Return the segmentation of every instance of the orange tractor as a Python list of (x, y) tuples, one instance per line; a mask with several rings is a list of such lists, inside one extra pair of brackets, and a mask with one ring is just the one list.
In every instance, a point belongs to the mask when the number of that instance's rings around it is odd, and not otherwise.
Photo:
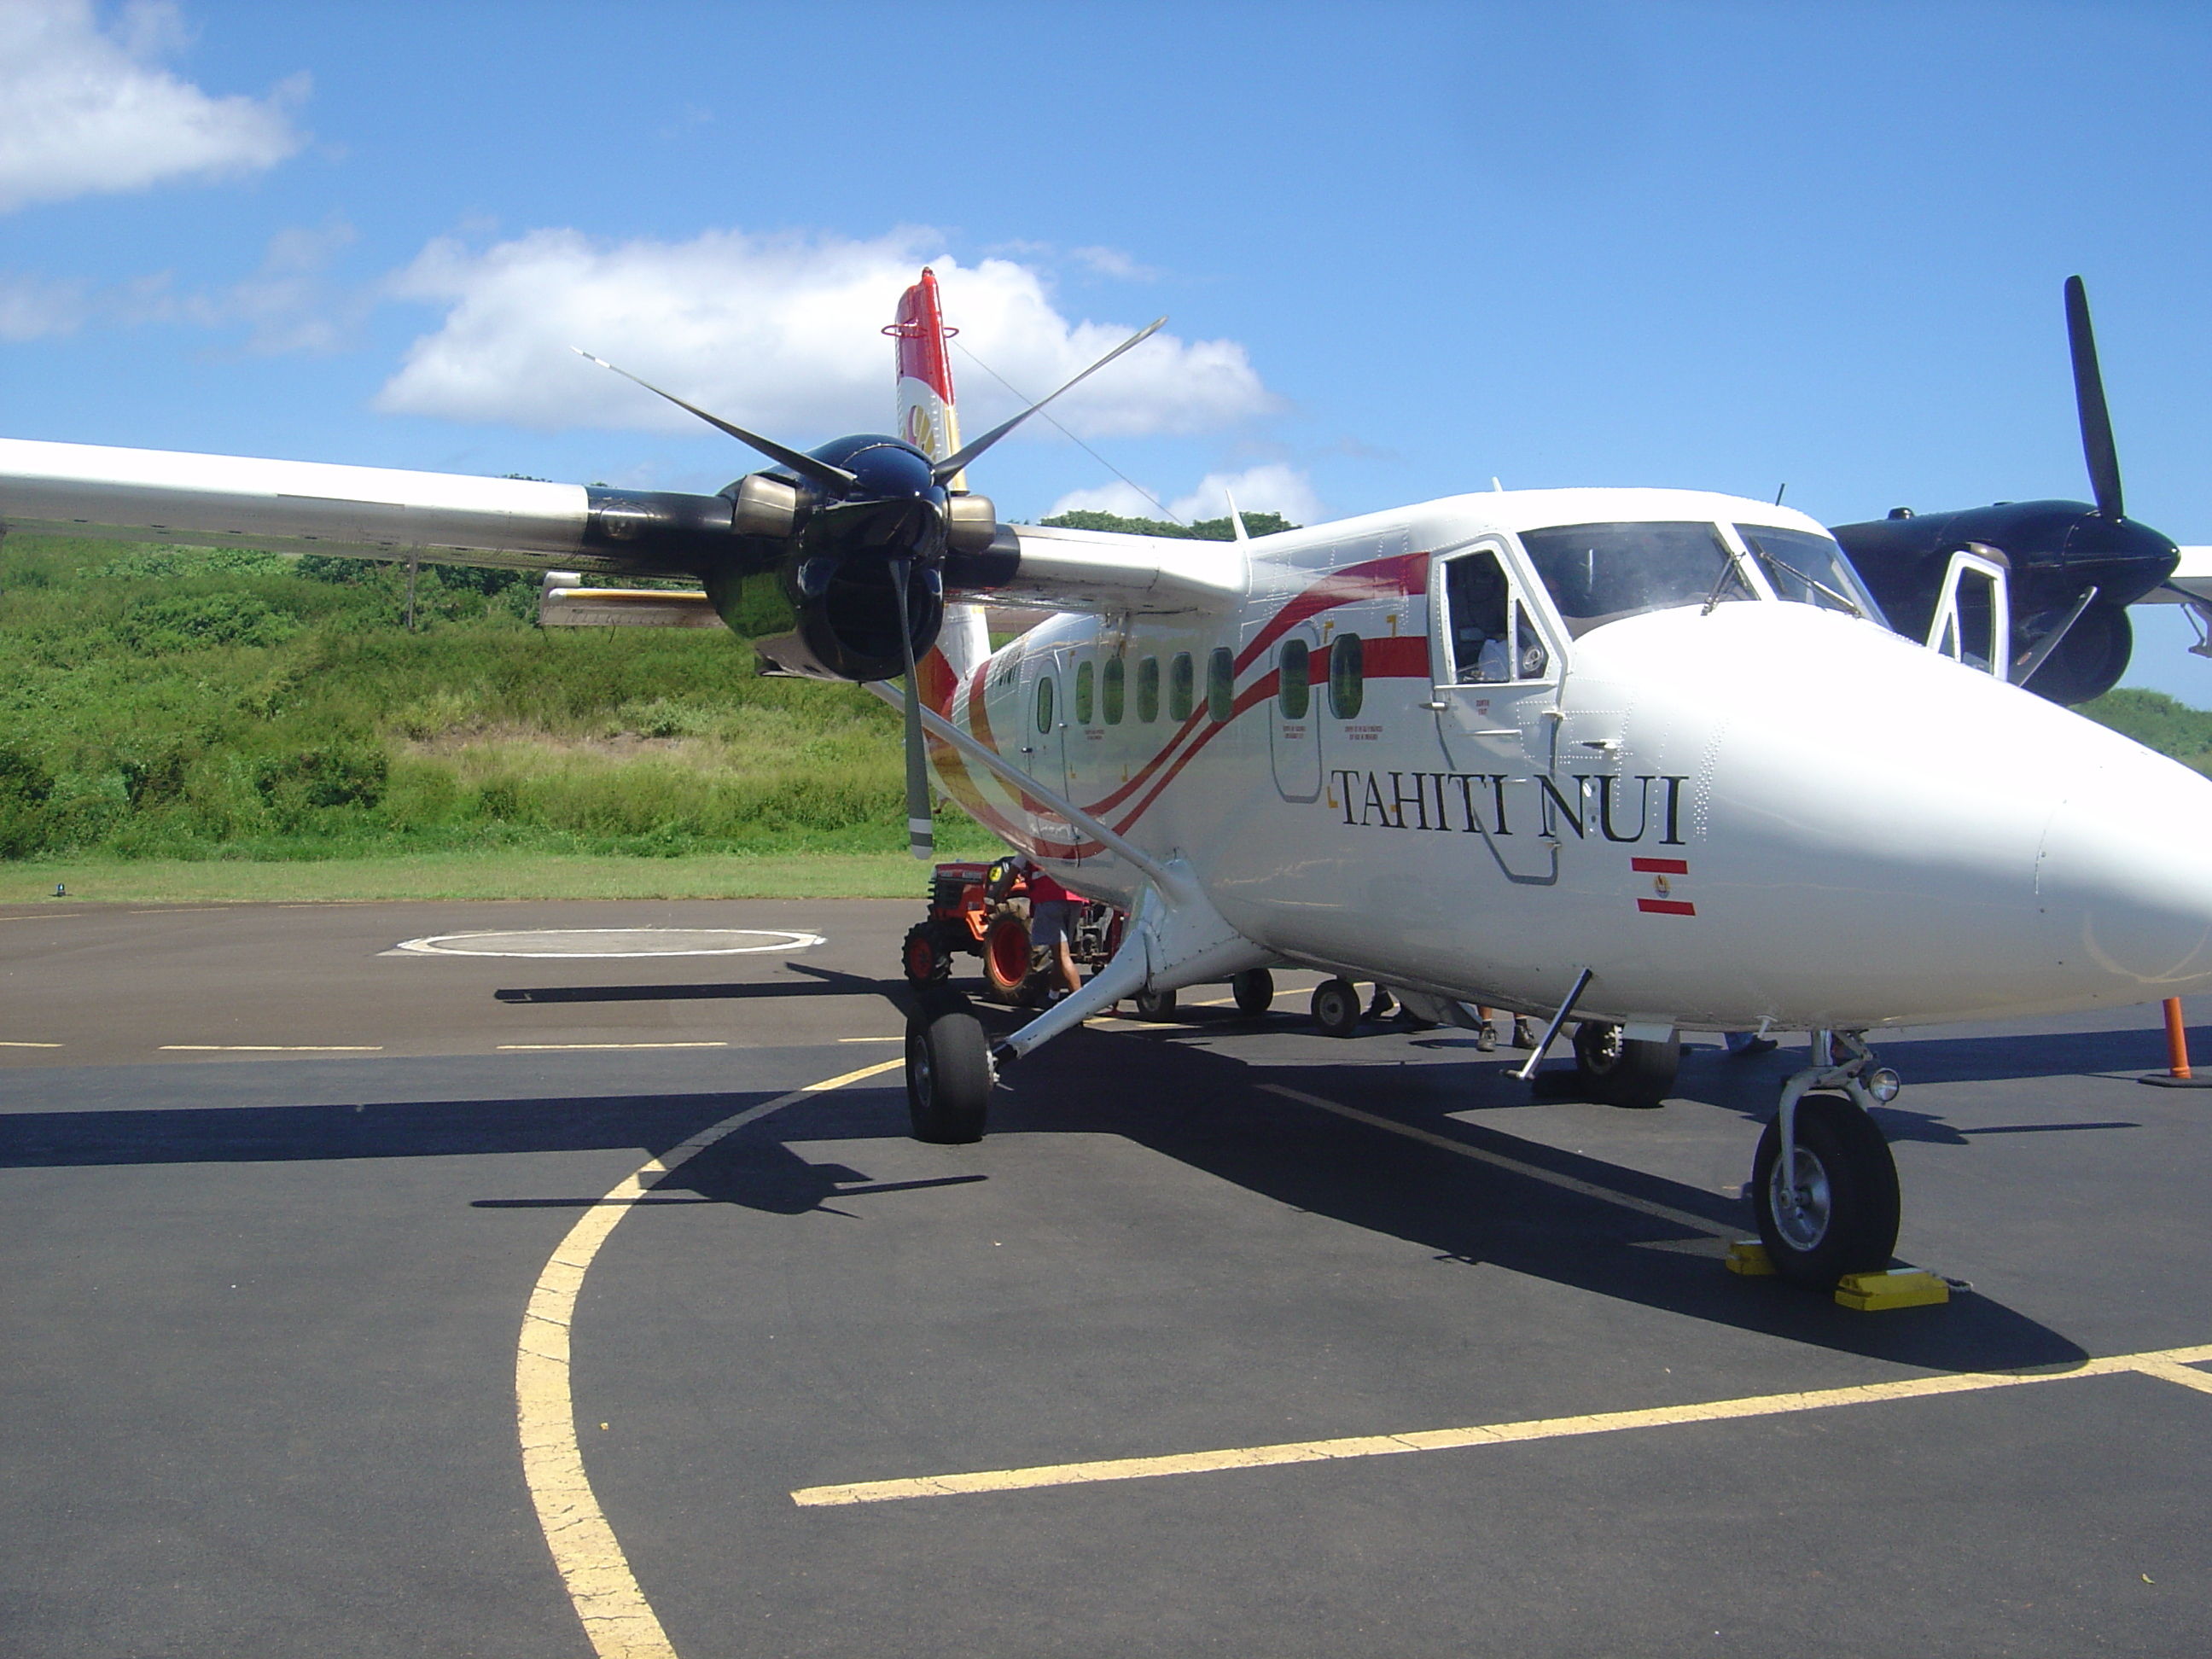
[[(955, 954), (980, 955), (988, 995), (1006, 1004), (1042, 1005), (1048, 994), (1051, 964), (1031, 949), (1027, 879), (1009, 857), (988, 865), (975, 862), (939, 864), (932, 875), (927, 917), (909, 929), (902, 945), (902, 964), (907, 981), (918, 986), (950, 978)], [(1085, 901), (1075, 907), (1067, 936), (1071, 954), (1079, 969), (1094, 969), (1109, 960), (1121, 942), (1125, 915), (1103, 901)]]

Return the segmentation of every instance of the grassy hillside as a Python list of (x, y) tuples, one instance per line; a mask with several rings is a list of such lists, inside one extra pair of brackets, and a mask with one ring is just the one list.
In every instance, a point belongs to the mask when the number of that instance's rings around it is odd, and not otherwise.
[(2079, 708), (2080, 713), (2203, 772), (2212, 773), (2212, 713), (2196, 709), (2158, 691), (2122, 688)]
[[(0, 544), (0, 856), (17, 860), (73, 853), (111, 858), (302, 860), (454, 851), (659, 855), (893, 851), (903, 845), (897, 718), (859, 688), (757, 678), (744, 643), (720, 630), (535, 628), (535, 581), (495, 572), (422, 570), (416, 634), (403, 628), (404, 570), (349, 561), (10, 536)], [(944, 830), (954, 850), (996, 845), (954, 812)]]

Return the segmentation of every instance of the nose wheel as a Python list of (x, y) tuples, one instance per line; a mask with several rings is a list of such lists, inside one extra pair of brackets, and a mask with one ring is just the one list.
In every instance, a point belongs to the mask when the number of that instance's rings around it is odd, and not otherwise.
[(1847, 1273), (1879, 1272), (1887, 1267), (1900, 1226), (1901, 1197), (1894, 1162), (1880, 1129), (1860, 1107), (1844, 1095), (1807, 1094), (1796, 1102), (1790, 1164), (1785, 1170), (1781, 1119), (1767, 1125), (1755, 1152), (1750, 1193), (1759, 1232), (1776, 1273), (1791, 1281), (1825, 1290)]

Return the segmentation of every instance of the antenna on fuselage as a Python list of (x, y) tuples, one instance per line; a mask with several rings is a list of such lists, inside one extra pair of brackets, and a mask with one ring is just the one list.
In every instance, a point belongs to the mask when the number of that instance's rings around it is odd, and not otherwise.
[(1246, 526), (1231, 494), (1224, 485), (1224, 493), (1234, 540), (1241, 544), (1250, 540)]
[(1493, 475), (1492, 483), (1494, 493), (1504, 493), (1502, 483), (1497, 476)]
[(1786, 480), (1778, 488), (1773, 504), (1778, 507), (1781, 505), (1787, 488)]

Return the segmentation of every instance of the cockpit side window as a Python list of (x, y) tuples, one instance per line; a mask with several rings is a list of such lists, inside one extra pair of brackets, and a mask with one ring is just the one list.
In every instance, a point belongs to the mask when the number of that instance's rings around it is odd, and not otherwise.
[(1514, 678), (1509, 586), (1495, 552), (1483, 550), (1449, 561), (1445, 569), (1445, 592), (1453, 678), (1457, 684), (1502, 683)]
[(1496, 550), (1479, 550), (1446, 560), (1442, 571), (1448, 666), (1442, 678), (1460, 684), (1492, 684), (1544, 678), (1549, 668), (1550, 651)]
[(1519, 532), (1522, 542), (1572, 637), (1615, 620), (1654, 610), (1721, 601), (1755, 599), (1716, 526), (1706, 522), (1632, 521), (1539, 528)]

